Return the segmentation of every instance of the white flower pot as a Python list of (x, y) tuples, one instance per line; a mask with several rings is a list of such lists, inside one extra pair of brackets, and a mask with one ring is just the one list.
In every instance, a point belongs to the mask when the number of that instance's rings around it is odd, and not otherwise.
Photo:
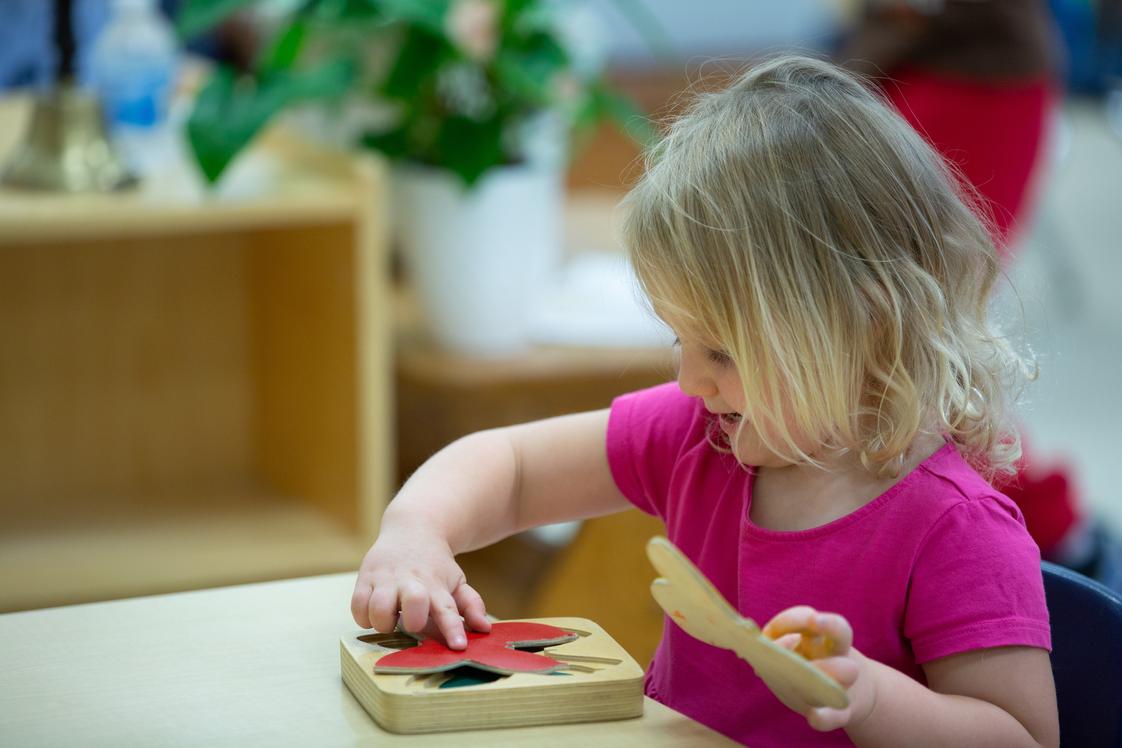
[(477, 355), (500, 355), (515, 352), (526, 346), (530, 307), (560, 259), (563, 176), (561, 168), (539, 164), (491, 169), (470, 191), (453, 175), (440, 170), (406, 167), (396, 170), (394, 177), (397, 202), (394, 219), (406, 269), (417, 294), (431, 332), (437, 342), (449, 348)]

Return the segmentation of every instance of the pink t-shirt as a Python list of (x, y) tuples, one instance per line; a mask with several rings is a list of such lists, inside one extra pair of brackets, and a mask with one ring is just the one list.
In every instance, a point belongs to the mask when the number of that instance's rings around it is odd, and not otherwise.
[[(698, 399), (687, 397), (673, 383), (619, 397), (611, 407), (606, 450), (614, 480), (625, 496), (639, 508), (664, 520), (670, 540), (683, 551), (740, 613), (762, 625), (784, 608), (802, 604), (844, 615), (853, 626), (855, 647), (866, 655), (925, 683), (921, 663), (968, 650), (1011, 645), (1051, 648), (1049, 620), (1044, 597), (1038, 548), (1029, 536), (1016, 505), (978, 476), (949, 442), (882, 495), (848, 515), (809, 531), (781, 532), (755, 526), (749, 518), (753, 476), (730, 455), (716, 451), (705, 438), (712, 420)], [(664, 634), (646, 675), (647, 695), (753, 748), (772, 746), (852, 745), (843, 729), (821, 734), (776, 699), (745, 662), (732, 653), (695, 640), (671, 622), (664, 622)]]

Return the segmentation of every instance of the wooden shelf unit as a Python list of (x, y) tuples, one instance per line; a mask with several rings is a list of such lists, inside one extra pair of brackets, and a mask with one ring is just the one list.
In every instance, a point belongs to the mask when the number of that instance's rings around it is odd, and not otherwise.
[(279, 135), (267, 140), (261, 151), (285, 163), (273, 193), (243, 200), (173, 201), (140, 193), (96, 196), (30, 195), (0, 188), (0, 575), (0, 611), (354, 569), (374, 534), (393, 481), (391, 326), (383, 167), (377, 160), (317, 152)]

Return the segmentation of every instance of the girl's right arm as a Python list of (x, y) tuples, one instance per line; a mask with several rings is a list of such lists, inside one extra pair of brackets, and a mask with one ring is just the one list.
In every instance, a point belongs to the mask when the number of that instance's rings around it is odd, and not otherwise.
[(458, 440), (433, 456), (410, 477), (384, 513), (378, 538), (362, 562), (351, 603), (352, 613), (357, 624), (384, 632), (393, 630), (400, 610), (405, 631), (421, 631), (430, 620), (452, 648), (466, 647), (463, 616), (470, 628), (484, 632), (490, 629), (481, 597), (468, 584), (453, 556), (491, 544), (514, 533), (539, 525), (612, 513), (631, 506), (615, 485), (606, 457), (607, 409), (481, 432)]

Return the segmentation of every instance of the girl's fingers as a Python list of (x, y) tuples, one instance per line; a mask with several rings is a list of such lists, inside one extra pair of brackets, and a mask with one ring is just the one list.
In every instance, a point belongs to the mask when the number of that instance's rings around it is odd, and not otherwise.
[(368, 598), (368, 617), (371, 627), (381, 633), (390, 633), (394, 631), (398, 618), (398, 595), (396, 586), (392, 584), (376, 584)]
[(843, 616), (833, 613), (819, 613), (816, 617), (813, 629), (825, 635), (834, 642), (834, 653), (839, 654), (846, 652), (851, 648), (853, 633), (852, 628), (848, 622)]
[[(763, 633), (780, 645), (800, 653), (844, 688), (849, 689), (856, 683), (859, 675), (859, 666), (852, 656), (839, 656), (849, 654), (852, 644), (852, 628), (843, 616), (832, 613), (821, 613), (809, 606), (796, 606), (780, 612), (764, 626)], [(829, 731), (843, 727), (849, 723), (852, 713), (849, 708), (840, 710), (822, 707), (808, 709), (805, 713), (809, 725), (816, 730)], [(805, 704), (800, 708), (793, 706), (776, 688), (772, 688), (783, 702), (797, 711), (803, 712)]]
[(859, 672), (858, 663), (850, 657), (828, 657), (830, 658), (814, 660), (813, 665), (835, 680), (844, 688), (848, 689), (856, 682)]
[(372, 627), (369, 614), (369, 603), (371, 594), (373, 591), (372, 585), (361, 578), (356, 583), (350, 605), (353, 618), (357, 625), (365, 629)]
[(790, 633), (800, 633), (808, 628), (810, 622), (818, 612), (810, 606), (801, 605), (786, 609), (775, 616), (764, 626), (763, 633), (770, 638), (777, 639), (781, 636)]
[(433, 594), (430, 604), (430, 612), (438, 630), (449, 648), (456, 649), (466, 649), (467, 643), (463, 621), (460, 616), (456, 603), (450, 594), (443, 590)]
[(490, 632), (491, 624), (486, 615), (484, 602), (478, 592), (466, 583), (458, 586), (452, 595), (467, 624), (472, 630), (484, 633)]
[(801, 640), (794, 649), (808, 659), (816, 660), (847, 652), (852, 644), (852, 629), (844, 617), (831, 613), (821, 613), (809, 606), (796, 606), (780, 612), (766, 624), (763, 630), (764, 635), (776, 640), (795, 634), (800, 635)]
[(828, 732), (843, 727), (849, 723), (851, 713), (848, 708), (841, 710), (824, 707), (810, 709), (806, 715), (807, 722), (813, 729), (823, 732)]
[(430, 615), (430, 596), (428, 590), (419, 580), (411, 579), (402, 584), (400, 591), (401, 613), (401, 620), (403, 629), (408, 632), (422, 632)]

